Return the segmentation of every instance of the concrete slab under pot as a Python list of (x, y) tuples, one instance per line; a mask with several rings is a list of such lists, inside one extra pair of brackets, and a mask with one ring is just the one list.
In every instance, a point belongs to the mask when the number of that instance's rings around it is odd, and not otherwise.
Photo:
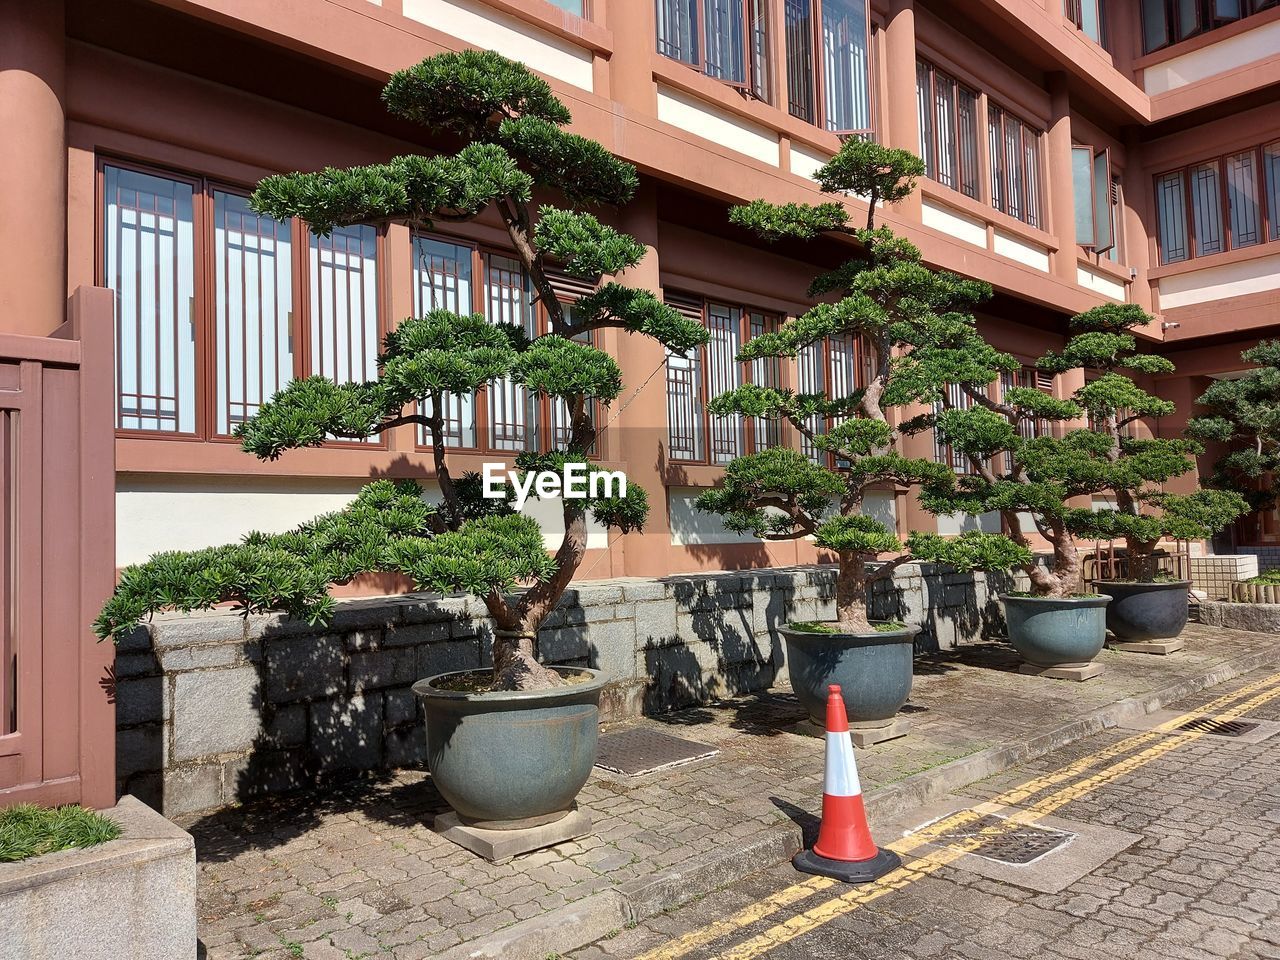
[(779, 630), (787, 645), (787, 663), (793, 691), (809, 716), (797, 727), (797, 732), (819, 736), (824, 732), (828, 688), (832, 683), (840, 686), (855, 745), (862, 747), (904, 735), (909, 727), (908, 721), (896, 715), (910, 695), (913, 679), (914, 640), (920, 629), (912, 625), (899, 629), (852, 633), (797, 630), (788, 626)]
[(556, 667), (562, 675), (579, 678), (579, 682), (551, 689), (477, 692), (447, 689), (449, 681), (478, 671), (456, 671), (418, 681), (413, 688), (423, 704), (426, 721), (427, 761), (435, 786), (453, 810), (436, 818), (435, 827), (443, 836), (490, 860), (498, 861), (587, 834), (590, 828), (590, 816), (576, 808), (575, 799), (591, 773), (597, 749), (600, 693), (607, 679), (603, 673), (585, 668)]

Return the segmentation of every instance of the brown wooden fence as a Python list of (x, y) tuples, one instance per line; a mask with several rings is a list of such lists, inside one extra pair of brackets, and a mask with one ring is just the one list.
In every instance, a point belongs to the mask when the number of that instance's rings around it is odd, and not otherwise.
[(114, 585), (114, 346), (112, 293), (102, 288), (79, 288), (69, 304), (69, 319), (48, 338), (0, 334), (0, 635), (0, 806), (22, 801), (110, 806), (115, 802), (115, 713), (112, 699), (114, 648), (96, 641), (89, 624)]

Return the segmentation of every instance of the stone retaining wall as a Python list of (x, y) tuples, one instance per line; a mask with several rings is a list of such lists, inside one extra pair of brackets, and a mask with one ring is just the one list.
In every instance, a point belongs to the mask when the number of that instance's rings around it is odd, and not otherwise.
[(1200, 620), (1202, 624), (1259, 633), (1280, 633), (1280, 604), (1272, 603), (1241, 603), (1221, 601), (1200, 603)]
[[(117, 658), (118, 774), (122, 791), (133, 793), (171, 816), (211, 809), (258, 794), (281, 792), (332, 776), (422, 763), (425, 746), (420, 709), (410, 687), (419, 677), (491, 664), (492, 630), (480, 601), (411, 595), (341, 602), (329, 627), (317, 628), (279, 616), (240, 617), (232, 613), (160, 617), (122, 642)], [(818, 567), (714, 574), (656, 580), (629, 578), (576, 584), (539, 632), (539, 655), (546, 662), (597, 667), (612, 676), (601, 703), (606, 720), (657, 712), (768, 687), (786, 676), (785, 652), (775, 630), (789, 620), (833, 619), (834, 568)], [(923, 625), (917, 644), (922, 649), (946, 648), (1004, 630), (995, 594), (1014, 583), (906, 564), (873, 591), (873, 616)]]

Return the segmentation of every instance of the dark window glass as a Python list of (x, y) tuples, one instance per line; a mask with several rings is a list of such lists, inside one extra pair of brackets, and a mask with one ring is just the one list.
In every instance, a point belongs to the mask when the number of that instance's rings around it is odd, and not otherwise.
[(1106, 42), (1105, 17), (1106, 13), (1103, 0), (1063, 0), (1064, 16), (1074, 24), (1082, 33), (1101, 46), (1105, 46)]
[(1230, 214), (1230, 234), (1232, 248), (1238, 248), (1253, 245), (1261, 241), (1261, 214), (1256, 151), (1250, 150), (1228, 156), (1225, 161), (1228, 210)]
[(1169, 41), (1169, 21), (1166, 0), (1142, 0), (1141, 12), (1144, 46), (1144, 50), (1151, 51), (1167, 45)]
[(667, 303), (683, 315), (705, 324), (711, 336), (709, 343), (684, 355), (668, 353), (666, 363), (669, 453), (673, 460), (707, 461), (714, 464), (725, 464), (739, 455), (780, 445), (782, 428), (780, 421), (744, 417), (738, 413), (725, 416), (711, 415), (706, 402), (747, 382), (773, 387), (781, 386), (781, 359), (769, 358), (743, 363), (737, 358), (746, 339), (778, 328), (778, 318), (758, 311), (749, 311), (740, 306), (715, 302), (704, 303), (699, 298), (668, 292)]
[[(788, 85), (788, 110), (793, 116), (840, 134), (865, 134), (871, 132), (871, 93), (869, 17), (866, 0), (784, 0)], [(819, 22), (815, 30), (815, 15)]]
[[(1141, 6), (1144, 50), (1149, 52), (1207, 31), (1226, 26), (1239, 20), (1277, 5), (1280, 0), (1142, 0)], [(1086, 0), (1064, 0), (1068, 5)]]
[(917, 106), (920, 128), (920, 151), (926, 167), (926, 176), (972, 198), (978, 198), (977, 94), (959, 84), (956, 80), (922, 60), (917, 62)]
[(1266, 205), (1269, 221), (1269, 239), (1274, 240), (1280, 239), (1280, 140), (1263, 148), (1263, 165), (1265, 173), (1266, 195)]
[(1195, 165), (1190, 169), (1191, 198), (1193, 214), (1193, 223), (1197, 256), (1220, 252), (1226, 249), (1222, 215), (1222, 200), (1218, 164), (1217, 161)]
[(992, 206), (1032, 226), (1040, 227), (1040, 189), (1039, 132), (995, 105), (989, 105), (988, 121), (991, 173)]
[(1185, 181), (1184, 174), (1180, 171), (1163, 175), (1156, 179), (1156, 200), (1159, 228), (1159, 243), (1162, 263), (1178, 262), (1188, 258), (1189, 252)]
[(708, 76), (748, 92), (761, 99), (767, 99), (768, 49), (766, 0), (656, 0), (657, 49), (660, 54), (696, 67)]
[(196, 433), (196, 281), (194, 207), (195, 191), (190, 183), (108, 165), (104, 171), (103, 263), (104, 284), (114, 292), (116, 308), (116, 426), (122, 429), (175, 433)]

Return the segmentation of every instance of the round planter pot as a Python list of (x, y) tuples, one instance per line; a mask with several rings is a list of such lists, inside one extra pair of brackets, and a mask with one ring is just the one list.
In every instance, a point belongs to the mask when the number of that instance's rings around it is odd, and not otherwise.
[(456, 671), (418, 681), (412, 688), (421, 700), (425, 711), (428, 766), (437, 789), (464, 823), (488, 829), (519, 829), (556, 821), (569, 813), (596, 760), (600, 694), (607, 675), (587, 668), (553, 668), (565, 676), (588, 675), (590, 680), (548, 690), (473, 693), (440, 689), (438, 684), (476, 671)]
[(1000, 597), (1005, 606), (1009, 642), (1027, 663), (1044, 668), (1081, 666), (1093, 660), (1105, 645), (1107, 620), (1106, 613), (1110, 598), (1106, 596), (1062, 598), (1026, 597), (1004, 595)]
[(1158, 583), (1099, 581), (1093, 584), (1098, 592), (1110, 596), (1112, 601), (1107, 610), (1106, 626), (1120, 641), (1140, 641), (1170, 639), (1178, 636), (1188, 622), (1190, 580)]
[(813, 724), (824, 728), (829, 684), (839, 684), (850, 723), (865, 724), (891, 720), (909, 697), (913, 678), (914, 639), (919, 630), (915, 627), (883, 632), (855, 633), (816, 633), (784, 629), (779, 630), (786, 642), (788, 668), (793, 689)]

